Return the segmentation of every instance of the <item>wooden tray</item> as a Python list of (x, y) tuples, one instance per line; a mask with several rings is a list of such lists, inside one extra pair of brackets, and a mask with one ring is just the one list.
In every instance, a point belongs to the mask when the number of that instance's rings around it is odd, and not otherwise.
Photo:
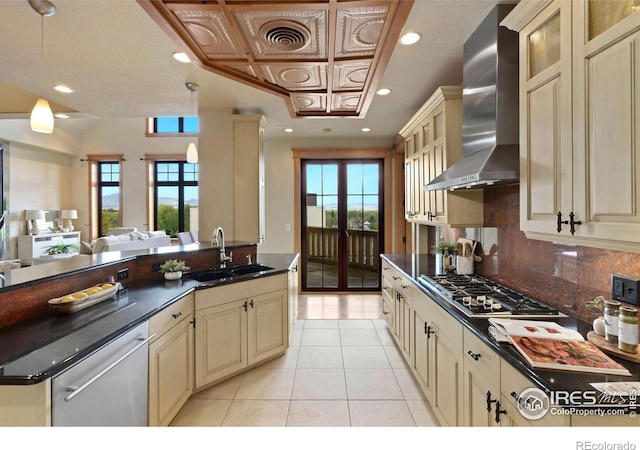
[(71, 295), (83, 292), (94, 287), (103, 285), (107, 283), (114, 285), (112, 287), (84, 298), (71, 301), (62, 301), (67, 295), (60, 297), (49, 300), (48, 302), (51, 307), (61, 313), (70, 313), (75, 312), (104, 301), (113, 298), (120, 288), (120, 283), (105, 282), (68, 295)]
[(619, 349), (616, 344), (612, 344), (606, 341), (605, 337), (599, 335), (592, 331), (587, 333), (587, 339), (592, 343), (598, 347), (604, 352), (610, 355), (629, 361), (640, 363), (640, 353), (631, 353), (625, 352)]

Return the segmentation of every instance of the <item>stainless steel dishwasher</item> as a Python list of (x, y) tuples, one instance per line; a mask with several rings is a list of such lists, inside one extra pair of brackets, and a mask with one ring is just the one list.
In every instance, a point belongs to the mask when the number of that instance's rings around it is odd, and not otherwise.
[(83, 360), (52, 379), (52, 426), (147, 426), (147, 418), (148, 341), (154, 336), (149, 336), (148, 322), (145, 322), (95, 352)]

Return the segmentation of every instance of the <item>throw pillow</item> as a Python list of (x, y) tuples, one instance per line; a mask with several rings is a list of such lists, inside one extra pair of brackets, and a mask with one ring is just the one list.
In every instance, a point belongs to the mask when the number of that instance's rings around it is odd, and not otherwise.
[(79, 253), (82, 254), (86, 254), (90, 255), (93, 254), (93, 249), (91, 243), (84, 241), (82, 241)]

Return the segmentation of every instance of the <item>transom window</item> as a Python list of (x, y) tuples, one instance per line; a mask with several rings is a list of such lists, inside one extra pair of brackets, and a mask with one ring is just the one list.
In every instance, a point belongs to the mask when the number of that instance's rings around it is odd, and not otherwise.
[(197, 135), (199, 130), (199, 120), (197, 116), (178, 117), (172, 116), (174, 117), (159, 117), (149, 118), (147, 125), (147, 135), (152, 136), (190, 135)]

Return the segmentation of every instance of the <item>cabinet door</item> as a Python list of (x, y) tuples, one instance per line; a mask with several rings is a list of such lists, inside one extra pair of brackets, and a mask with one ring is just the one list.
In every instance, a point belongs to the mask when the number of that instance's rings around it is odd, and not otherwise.
[(192, 316), (189, 315), (152, 343), (149, 347), (149, 378), (148, 409), (148, 426), (167, 426), (182, 407), (193, 391), (193, 335)]
[(195, 382), (196, 388), (203, 386), (240, 370), (247, 366), (247, 300), (238, 300), (228, 303), (196, 311), (196, 320), (195, 343), (196, 352), (195, 363)]
[(464, 364), (464, 379), (463, 383), (464, 400), (463, 404), (464, 412), (464, 426), (500, 426), (495, 421), (495, 411), (496, 401), (500, 401), (500, 391), (499, 387), (492, 383), (472, 364), (467, 362), (465, 357)]
[(592, 0), (574, 3), (573, 37), (574, 47), (574, 100), (576, 117), (574, 123), (575, 171), (575, 218), (583, 223), (576, 228), (576, 236), (606, 241), (618, 241), (619, 250), (629, 250), (628, 242), (634, 243), (637, 251), (640, 247), (640, 158), (640, 17), (632, 1), (605, 2)]
[(462, 396), (461, 388), (462, 384), (462, 358), (461, 349), (454, 346), (441, 329), (434, 325), (434, 334), (431, 335), (430, 340), (432, 359), (431, 363), (434, 368), (432, 384), (432, 406), (442, 425), (447, 426), (461, 426), (462, 412), (461, 404)]
[(400, 341), (400, 345), (406, 361), (412, 361), (412, 334), (413, 326), (412, 322), (411, 303), (412, 301), (410, 291), (410, 287), (404, 279), (401, 282), (401, 288), (402, 292), (400, 305), (399, 305), (401, 317)]
[[(520, 219), (521, 229), (526, 233), (541, 233), (557, 235), (557, 212), (563, 213), (562, 220), (569, 220), (569, 214), (573, 209), (572, 113), (571, 24), (571, 1), (556, 1), (551, 4), (520, 32), (520, 156)], [(563, 224), (563, 235), (569, 235), (569, 227)]]
[(288, 278), (288, 339), (290, 343), (298, 313), (298, 265), (297, 264), (289, 271)]
[(432, 393), (431, 384), (433, 377), (431, 374), (432, 367), (430, 364), (430, 356), (429, 337), (431, 333), (429, 326), (428, 319), (421, 309), (416, 308), (412, 310), (414, 335), (413, 347), (412, 370), (415, 378), (428, 400), (431, 400)]
[(287, 290), (281, 290), (253, 297), (248, 300), (248, 364), (251, 365), (267, 358), (284, 353), (287, 345)]

